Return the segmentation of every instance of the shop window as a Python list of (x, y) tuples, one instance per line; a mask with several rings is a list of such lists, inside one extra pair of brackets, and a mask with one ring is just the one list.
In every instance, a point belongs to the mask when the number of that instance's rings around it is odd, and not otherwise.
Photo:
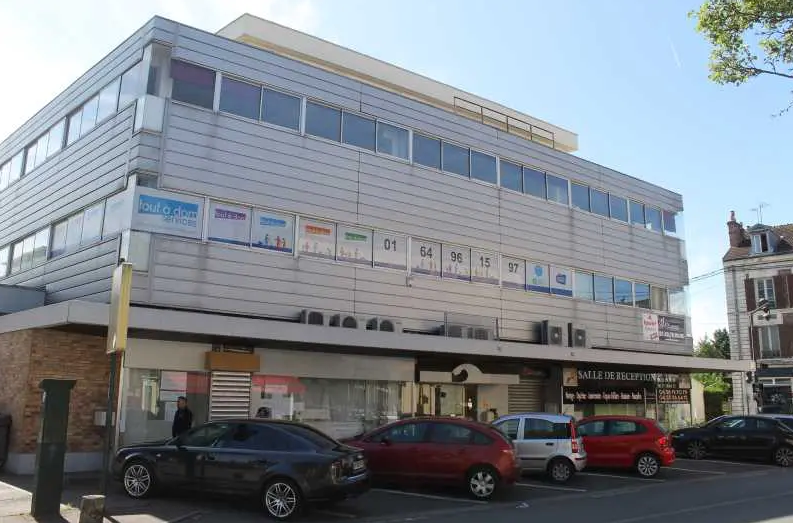
[(471, 151), (471, 178), (487, 182), (493, 184), (497, 184), (497, 174), (496, 157), (476, 151)]
[(418, 164), (437, 169), (441, 169), (441, 144), (440, 140), (416, 133), (413, 133), (413, 161)]
[(223, 76), (221, 83), (221, 88), (219, 106), (220, 111), (229, 113), (251, 119), (259, 120), (259, 114), (261, 102), (261, 88), (262, 87)]
[(374, 120), (344, 111), (342, 117), (342, 142), (351, 145), (372, 151), (374, 151), (376, 146), (376, 124)]
[(301, 98), (270, 89), (264, 88), (263, 94), (262, 120), (268, 123), (298, 131), (300, 127)]
[(192, 64), (173, 59), (171, 63), (172, 89), (172, 99), (184, 102), (209, 109), (213, 109), (215, 86), (215, 71)]
[(518, 192), (522, 192), (523, 183), (522, 168), (521, 166), (514, 163), (502, 160), (500, 162), (500, 183), (502, 187)]
[(404, 159), (405, 160), (409, 159), (409, 132), (405, 129), (381, 122), (377, 122), (377, 152)]
[(305, 132), (307, 134), (335, 141), (340, 141), (341, 135), (341, 110), (310, 101), (306, 103), (306, 115)]
[(591, 211), (589, 189), (588, 186), (576, 183), (571, 183), (571, 196), (572, 206), (575, 208), (587, 211)]
[(469, 177), (470, 173), (470, 149), (446, 142), (442, 142), (442, 170), (465, 177)]

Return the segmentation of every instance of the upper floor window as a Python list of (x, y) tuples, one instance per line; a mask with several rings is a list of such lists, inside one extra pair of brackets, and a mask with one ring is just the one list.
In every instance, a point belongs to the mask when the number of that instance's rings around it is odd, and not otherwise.
[(508, 189), (519, 192), (522, 192), (523, 188), (522, 171), (522, 167), (519, 165), (505, 160), (501, 160), (499, 165), (500, 169), (500, 176), (501, 186)]
[(528, 167), (524, 167), (523, 170), (524, 192), (540, 198), (546, 198), (546, 181), (545, 174), (542, 172)]
[(591, 200), (591, 211), (594, 213), (604, 217), (609, 217), (610, 212), (609, 209), (609, 198), (606, 192), (593, 189), (590, 190)]
[(476, 179), (490, 183), (495, 184), (497, 183), (497, 169), (495, 156), (488, 155), (477, 151), (471, 151), (471, 178)]
[(9, 267), (9, 247), (0, 248), (0, 278), (1, 278), (7, 275)]
[(276, 125), (298, 131), (300, 127), (301, 98), (277, 91), (265, 88), (263, 91), (261, 117), (263, 121)]
[(171, 74), (173, 81), (171, 98), (176, 100), (188, 103), (209, 109), (212, 109), (214, 104), (215, 80), (215, 72), (209, 69), (177, 60), (172, 60), (171, 67)]
[(662, 222), (661, 213), (659, 209), (647, 206), (646, 205), (645, 210), (646, 228), (657, 232), (661, 232), (662, 226)]
[(591, 211), (590, 198), (590, 190), (588, 186), (576, 183), (571, 183), (571, 200), (573, 208), (581, 209), (587, 211)]
[(340, 141), (341, 137), (341, 111), (335, 108), (309, 101), (306, 105), (306, 127), (305, 132), (307, 134), (335, 141)]
[(407, 160), (409, 159), (409, 132), (405, 129), (377, 121), (377, 152), (400, 158)]
[(631, 200), (630, 203), (630, 220), (631, 224), (640, 225), (645, 226), (644, 204)]
[(569, 205), (569, 194), (568, 181), (563, 178), (548, 174), (546, 175), (547, 191), (547, 200), (552, 201), (566, 205)]
[(470, 149), (446, 142), (442, 142), (442, 170), (466, 177), (470, 176)]
[(376, 124), (375, 120), (344, 111), (342, 117), (342, 141), (347, 144), (369, 150), (374, 151), (376, 147)]
[(780, 338), (778, 326), (768, 326), (766, 327), (761, 327), (757, 329), (759, 342), (760, 354), (760, 358), (776, 358), (781, 357), (781, 353)]
[(767, 300), (769, 307), (774, 308), (775, 306), (775, 296), (774, 291), (773, 278), (762, 278), (756, 280), (756, 297), (758, 302), (763, 299)]
[(625, 198), (620, 197), (610, 194), (609, 197), (609, 202), (610, 214), (612, 218), (625, 222), (629, 221), (628, 220), (628, 204)]
[(651, 308), (651, 294), (650, 285), (645, 283), (635, 283), (634, 287), (635, 305), (640, 308), (649, 309)]
[(219, 110), (225, 112), (252, 119), (258, 120), (259, 116), (261, 101), (261, 87), (227, 77), (223, 77), (221, 83), (221, 88), (219, 104)]
[(413, 159), (414, 163), (425, 166), (437, 169), (441, 169), (441, 145), (440, 140), (420, 134), (414, 132), (413, 137)]
[(752, 234), (751, 238), (752, 248), (752, 253), (757, 254), (766, 253), (771, 252), (771, 249), (768, 234), (766, 233), (758, 233), (756, 234)]
[(142, 94), (143, 76), (143, 69), (142, 62), (139, 62), (122, 74), (120, 84), (120, 90), (118, 102), (118, 108), (122, 109), (138, 98)]

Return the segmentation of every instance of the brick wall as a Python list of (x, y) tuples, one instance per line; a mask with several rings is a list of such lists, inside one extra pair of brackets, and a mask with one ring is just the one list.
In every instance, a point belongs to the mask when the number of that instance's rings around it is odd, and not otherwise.
[[(0, 357), (4, 363), (0, 372), (0, 411), (5, 400), (14, 406), (14, 427), (11, 444), (11, 452), (34, 453), (40, 426), (41, 396), (40, 382), (46, 378), (75, 379), (76, 383), (71, 395), (67, 442), (67, 452), (90, 452), (101, 450), (102, 429), (94, 425), (94, 411), (105, 409), (109, 372), (109, 358), (105, 352), (105, 338), (63, 331), (41, 329), (1, 335), (0, 340)], [(6, 369), (6, 356), (14, 363)]]

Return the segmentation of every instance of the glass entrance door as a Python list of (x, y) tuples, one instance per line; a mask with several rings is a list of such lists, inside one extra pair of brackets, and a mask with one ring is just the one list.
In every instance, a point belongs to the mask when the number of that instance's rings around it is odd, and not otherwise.
[(466, 413), (466, 402), (465, 387), (461, 385), (451, 384), (434, 384), (420, 383), (418, 386), (417, 404), (416, 411), (417, 415), (434, 416), (450, 416), (463, 417)]

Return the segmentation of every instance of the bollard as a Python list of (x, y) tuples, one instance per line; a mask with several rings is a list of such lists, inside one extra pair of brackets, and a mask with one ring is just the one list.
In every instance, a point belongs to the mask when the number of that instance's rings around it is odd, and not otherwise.
[(105, 496), (99, 495), (86, 495), (81, 498), (79, 523), (102, 523), (104, 518)]

